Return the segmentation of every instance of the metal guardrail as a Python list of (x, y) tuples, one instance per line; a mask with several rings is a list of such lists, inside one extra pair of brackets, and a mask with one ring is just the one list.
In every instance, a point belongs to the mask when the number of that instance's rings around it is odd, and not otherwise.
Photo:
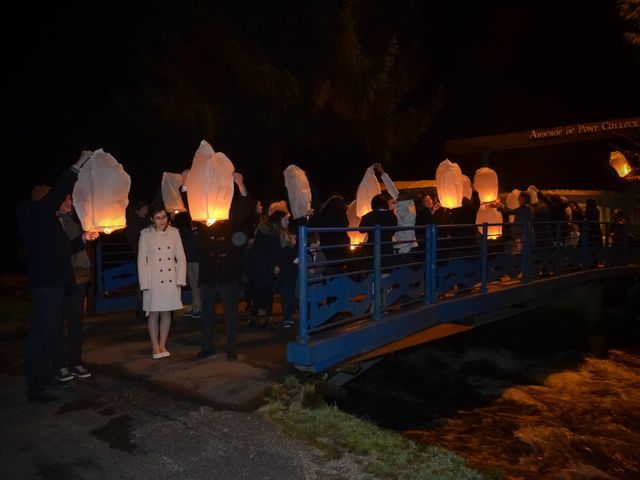
[[(299, 227), (298, 235), (299, 343), (307, 343), (314, 334), (357, 321), (377, 321), (388, 311), (419, 303), (432, 304), (469, 293), (484, 294), (495, 285), (532, 282), (544, 278), (584, 270), (625, 265), (640, 257), (640, 227), (583, 221), (579, 222), (551, 222), (450, 225), (432, 225), (409, 227), (326, 228)], [(310, 232), (322, 235), (365, 231), (368, 235), (367, 242), (356, 245), (345, 244), (320, 246), (327, 256), (327, 262), (310, 263), (308, 240)], [(406, 244), (406, 240), (382, 241), (390, 232), (415, 230), (417, 246), (406, 253), (388, 253), (391, 248)], [(503, 230), (495, 236), (494, 228)]]

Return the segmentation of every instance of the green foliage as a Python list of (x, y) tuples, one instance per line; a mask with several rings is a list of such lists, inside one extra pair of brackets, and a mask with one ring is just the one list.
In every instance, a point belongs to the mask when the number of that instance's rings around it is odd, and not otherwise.
[[(390, 9), (384, 2), (364, 3), (349, 1), (340, 9), (330, 1), (293, 4), (281, 22), (290, 22), (279, 30), (269, 28), (262, 38), (259, 29), (249, 32), (247, 24), (255, 13), (198, 0), (185, 1), (179, 22), (173, 9), (164, 11), (159, 6), (155, 11), (153, 36), (146, 37), (141, 33), (137, 55), (131, 61), (138, 87), (135, 95), (122, 91), (112, 93), (123, 112), (139, 111), (146, 112), (138, 116), (128, 113), (125, 118), (142, 125), (152, 122), (191, 132), (197, 131), (215, 145), (221, 130), (236, 135), (245, 131), (264, 153), (264, 174), (281, 171), (284, 145), (291, 151), (302, 152), (334, 145), (354, 145), (363, 155), (383, 162), (395, 151), (404, 149), (419, 140), (430, 126), (442, 103), (443, 91), (427, 74), (425, 55), (420, 36), (407, 34), (407, 22), (416, 22), (410, 15), (384, 32), (370, 27), (368, 16), (375, 9), (378, 21), (390, 12), (399, 12), (409, 9)], [(434, 85), (432, 94), (425, 94), (426, 85)], [(131, 103), (140, 103), (144, 104), (131, 109)]]
[(419, 140), (432, 123), (443, 102), (444, 92), (441, 86), (437, 87), (430, 97), (420, 103), (412, 102), (412, 98), (423, 85), (427, 76), (427, 63), (421, 50), (416, 47), (417, 41), (407, 42), (401, 47), (397, 34), (391, 34), (383, 48), (370, 47), (366, 53), (358, 37), (357, 28), (359, 20), (357, 2), (349, 0), (340, 17), (340, 26), (334, 48), (335, 63), (321, 73), (326, 76), (320, 80), (314, 96), (314, 107), (321, 112), (330, 112), (347, 127), (347, 134), (360, 140), (365, 150), (365, 155), (377, 161), (389, 161), (391, 152), (402, 150)]
[(293, 377), (288, 377), (280, 384), (274, 385), (270, 393), (267, 413), (270, 418), (282, 426), (285, 433), (294, 437), (304, 439), (325, 452), (329, 458), (340, 458), (346, 451), (355, 456), (366, 471), (378, 477), (388, 479), (449, 479), (454, 480), (500, 478), (499, 473), (484, 474), (468, 467), (462, 458), (442, 448), (419, 445), (400, 435), (380, 428), (370, 422), (351, 416), (323, 403), (311, 408), (306, 408), (302, 399), (313, 391), (313, 385), (301, 384)]
[(630, 44), (636, 47), (640, 48), (640, 0), (618, 0), (618, 8), (620, 15), (627, 23), (630, 29), (629, 31), (625, 33), (625, 37)]

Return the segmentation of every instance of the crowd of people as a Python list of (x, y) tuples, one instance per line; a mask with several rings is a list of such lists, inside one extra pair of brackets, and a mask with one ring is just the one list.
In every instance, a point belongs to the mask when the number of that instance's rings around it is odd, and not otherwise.
[[(282, 306), (281, 326), (288, 329), (294, 325), (298, 268), (297, 226), (345, 228), (349, 226), (346, 200), (337, 193), (317, 204), (303, 218), (291, 218), (285, 202), (276, 203), (265, 215), (262, 203), (251, 196), (240, 173), (233, 173), (234, 191), (228, 219), (208, 225), (192, 220), (188, 212), (187, 179), (190, 173), (185, 169), (180, 189), (187, 213), (169, 213), (162, 203), (131, 202), (127, 212), (126, 238), (136, 256), (139, 280), (137, 316), (146, 320), (151, 344), (151, 356), (155, 361), (170, 356), (167, 346), (173, 312), (183, 308), (180, 291), (188, 284), (192, 295), (191, 307), (183, 314), (201, 320), (200, 349), (194, 359), (202, 360), (215, 354), (214, 331), (216, 304), (222, 303), (226, 334), (225, 353), (229, 361), (236, 360), (237, 316), (242, 291), (251, 326), (262, 329), (273, 326), (274, 292), (279, 292)], [(91, 263), (84, 247), (99, 236), (96, 232), (83, 232), (75, 216), (70, 193), (80, 170), (92, 153), (84, 151), (77, 162), (64, 172), (54, 187), (34, 186), (31, 199), (19, 208), (20, 228), (26, 244), (32, 309), (31, 324), (25, 354), (28, 400), (46, 403), (54, 400), (45, 387), (92, 375), (82, 364), (82, 324), (86, 286), (90, 279)], [(395, 256), (410, 255), (424, 239), (424, 229), (412, 229), (417, 225), (440, 224), (442, 235), (454, 241), (453, 225), (474, 225), (480, 204), (477, 193), (463, 200), (461, 208), (443, 209), (435, 197), (427, 193), (418, 198), (398, 190), (380, 164), (373, 166), (387, 190), (371, 199), (371, 211), (360, 219), (359, 227), (397, 227), (381, 231), (383, 266), (389, 268)], [(578, 222), (584, 219), (599, 223), (599, 212), (595, 200), (588, 200), (584, 212), (577, 203), (555, 195), (547, 195), (533, 187), (520, 193), (518, 208), (510, 209), (498, 202), (491, 204), (505, 215), (515, 215), (515, 224), (508, 233), (516, 248), (523, 235), (521, 224), (532, 222)], [(334, 272), (339, 260), (349, 256), (350, 239), (345, 231), (309, 235), (307, 247), (308, 276), (312, 280)], [(602, 234), (598, 223), (589, 226), (590, 242), (602, 242)], [(364, 257), (372, 255), (371, 242), (363, 244), (359, 254)], [(67, 316), (68, 350), (64, 348), (65, 311)], [(616, 222), (625, 222), (621, 212), (616, 212)], [(535, 231), (539, 238), (545, 237), (545, 231)], [(475, 227), (465, 234), (477, 235)], [(565, 241), (571, 241), (570, 228)], [(539, 201), (531, 202), (533, 193)]]

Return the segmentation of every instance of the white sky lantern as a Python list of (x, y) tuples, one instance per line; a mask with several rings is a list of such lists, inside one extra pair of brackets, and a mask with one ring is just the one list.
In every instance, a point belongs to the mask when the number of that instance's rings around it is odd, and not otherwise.
[(460, 168), (457, 163), (453, 163), (446, 159), (439, 164), (436, 171), (436, 187), (439, 201), (442, 207), (449, 208), (456, 208), (461, 207), (464, 188), (464, 179)]
[(464, 175), (463, 176), (463, 198), (471, 199), (472, 198), (473, 190), (471, 182), (468, 176)]
[[(502, 224), (503, 220), (502, 214), (495, 208), (491, 207), (486, 204), (482, 204), (479, 209), (476, 216), (476, 224), (479, 224), (478, 229), (480, 233), (483, 233), (482, 223), (497, 223)], [(491, 224), (488, 228), (488, 239), (496, 239), (502, 235), (502, 225), (497, 225), (493, 226)]]
[(478, 192), (481, 203), (487, 203), (495, 201), (498, 195), (498, 177), (496, 172), (490, 168), (486, 167), (482, 167), (475, 172), (474, 179), (474, 189)]
[[(511, 209), (515, 209), (519, 207), (519, 203), (518, 199), (521, 191), (515, 188), (512, 192), (507, 195), (506, 200), (506, 204), (507, 208)], [(513, 224), (515, 217), (514, 215), (509, 215), (509, 221)]]
[(126, 227), (126, 210), (131, 182), (129, 175), (125, 172), (121, 164), (111, 155), (100, 149), (95, 151), (80, 171), (78, 178), (73, 190), (73, 203), (84, 230), (109, 233)]
[(377, 180), (373, 166), (369, 166), (366, 170), (361, 182), (358, 187), (356, 197), (356, 215), (360, 218), (371, 211), (371, 200), (376, 195), (381, 194), (381, 189), (378, 180)]
[(293, 219), (305, 217), (311, 208), (312, 195), (307, 175), (304, 171), (297, 166), (292, 164), (287, 167), (283, 173), (291, 210)]
[[(349, 223), (349, 228), (355, 228), (359, 227), (360, 222), (360, 218), (356, 214), (356, 200), (353, 200), (349, 205), (347, 209), (347, 216)], [(361, 233), (357, 231), (349, 231), (348, 235), (350, 239), (351, 249), (353, 250), (358, 244), (366, 242), (367, 238), (367, 233)]]
[(182, 200), (182, 197), (179, 189), (183, 183), (183, 179), (182, 174), (163, 172), (163, 175), (161, 185), (161, 191), (164, 205), (168, 212), (179, 213), (187, 211)]
[(225, 220), (229, 218), (229, 211), (234, 192), (234, 183), (232, 174), (235, 170), (234, 166), (227, 156), (220, 152), (215, 152), (209, 143), (202, 139), (199, 147), (194, 156), (190, 172), (187, 179), (187, 191), (190, 214), (193, 220), (203, 222), (210, 225), (219, 220)]
[(633, 171), (625, 156), (621, 152), (617, 151), (612, 151), (610, 155), (609, 163), (616, 171), (620, 177), (624, 177), (628, 175)]
[(529, 193), (530, 197), (530, 203), (535, 206), (538, 202), (538, 198), (536, 188), (532, 185), (528, 187), (527, 192)]

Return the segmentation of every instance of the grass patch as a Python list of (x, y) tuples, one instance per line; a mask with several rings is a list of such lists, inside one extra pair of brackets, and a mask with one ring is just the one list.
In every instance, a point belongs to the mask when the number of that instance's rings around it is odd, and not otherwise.
[(359, 459), (364, 470), (380, 478), (409, 480), (426, 479), (459, 480), (481, 480), (502, 478), (501, 474), (496, 472), (486, 473), (468, 467), (462, 457), (439, 447), (419, 445), (397, 433), (383, 429), (372, 423), (347, 414), (334, 407), (326, 405), (315, 391), (313, 385), (302, 384), (294, 377), (287, 377), (283, 382), (272, 387), (268, 399), (266, 411), (268, 416), (282, 427), (286, 434), (306, 441), (323, 450), (329, 458), (339, 458), (347, 451)]

